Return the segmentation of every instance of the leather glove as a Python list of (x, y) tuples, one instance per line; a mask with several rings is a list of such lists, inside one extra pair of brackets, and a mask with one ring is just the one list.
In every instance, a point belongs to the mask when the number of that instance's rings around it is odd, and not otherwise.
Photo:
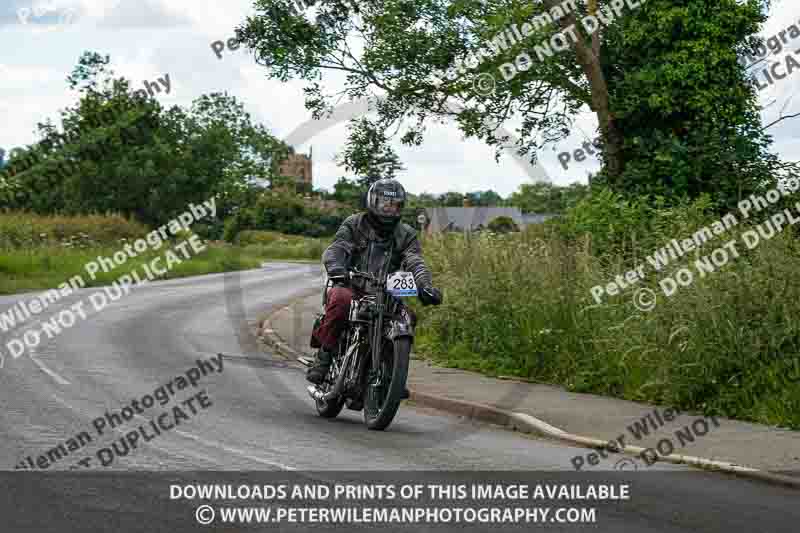
[(443, 295), (441, 291), (431, 286), (427, 286), (425, 287), (421, 287), (418, 294), (418, 297), (422, 304), (426, 306), (429, 305), (440, 305), (443, 301)]

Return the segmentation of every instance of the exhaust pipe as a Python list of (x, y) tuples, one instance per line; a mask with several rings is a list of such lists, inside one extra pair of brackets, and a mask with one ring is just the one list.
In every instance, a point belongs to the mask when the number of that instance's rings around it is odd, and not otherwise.
[(332, 390), (326, 394), (322, 395), (322, 400), (326, 401), (330, 401), (338, 397), (341, 393), (344, 387), (345, 375), (345, 371), (343, 367), (340, 372)]
[[(334, 386), (333, 390), (327, 393), (323, 393), (317, 386), (311, 385), (306, 389), (310, 396), (315, 400), (325, 401), (327, 402), (332, 400), (336, 398), (340, 395), (340, 390), (341, 386)], [(338, 382), (337, 385), (341, 385)]]
[(307, 390), (313, 399), (327, 402), (336, 398), (341, 394), (344, 387), (345, 375), (345, 369), (343, 366), (332, 389), (332, 390), (327, 393), (320, 391), (317, 386), (312, 385), (307, 387)]

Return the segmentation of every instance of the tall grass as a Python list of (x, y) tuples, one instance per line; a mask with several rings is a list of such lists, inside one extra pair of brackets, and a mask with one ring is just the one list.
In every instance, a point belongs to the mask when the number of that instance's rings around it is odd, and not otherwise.
[(298, 235), (288, 235), (270, 231), (247, 230), (239, 233), (236, 238), (236, 243), (258, 253), (270, 258), (279, 259), (308, 260), (319, 261), (324, 251), (331, 239), (312, 238)]
[[(659, 274), (647, 265), (648, 278), (637, 286), (646, 287), (658, 294), (657, 306), (647, 313), (633, 306), (634, 286), (617, 296), (606, 296), (599, 305), (591, 296), (591, 287), (610, 282), (652, 252), (656, 242), (661, 247), (670, 231), (651, 239), (633, 239), (647, 244), (638, 248), (629, 241), (621, 249), (604, 242), (604, 253), (599, 253), (591, 233), (567, 235), (555, 225), (536, 226), (521, 234), (472, 236), (450, 235), (425, 240), (425, 259), (433, 269), (435, 283), (445, 289), (445, 305), (421, 310), (418, 344), (446, 364), (496, 375), (513, 375), (565, 386), (570, 390), (611, 395), (627, 399), (668, 404), (714, 414), (800, 429), (800, 276), (796, 275), (800, 245), (790, 228), (748, 252), (740, 242), (742, 256), (702, 279), (692, 265), (695, 281), (669, 297), (664, 296), (657, 282), (675, 268)], [(690, 236), (702, 216), (674, 217), (671, 238)], [(679, 263), (685, 267), (746, 229), (739, 227)]]
[(42, 246), (62, 246), (66, 248), (78, 248), (124, 242), (145, 235), (148, 231), (146, 226), (118, 215), (46, 216), (23, 212), (13, 211), (5, 213), (0, 212), (0, 251), (5, 250), (37, 247)]
[[(159, 250), (149, 251), (128, 260), (123, 264), (107, 272), (100, 271), (92, 278), (85, 269), (85, 265), (100, 256), (111, 257), (120, 247), (105, 246), (80, 249), (67, 249), (60, 247), (44, 247), (6, 252), (0, 253), (0, 294), (10, 294), (56, 287), (78, 274), (87, 286), (101, 286), (110, 284), (124, 274), (137, 271), (141, 278), (145, 276), (143, 265), (164, 254), (168, 248), (164, 247)], [(186, 260), (179, 255), (182, 261), (157, 279), (171, 279), (198, 275), (256, 268), (260, 267), (266, 257), (257, 251), (210, 244), (207, 249)], [(165, 264), (162, 258), (161, 268)]]

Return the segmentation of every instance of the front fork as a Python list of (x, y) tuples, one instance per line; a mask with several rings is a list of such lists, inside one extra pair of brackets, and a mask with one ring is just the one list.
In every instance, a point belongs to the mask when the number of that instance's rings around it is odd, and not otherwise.
[[(384, 297), (383, 301), (377, 305), (377, 315), (371, 323), (369, 334), (370, 335), (372, 352), (371, 357), (372, 366), (371, 367), (372, 372), (378, 372), (380, 367), (381, 358), (383, 350), (384, 326), (384, 316), (391, 310), (394, 314), (392, 319), (388, 325), (388, 330), (385, 337), (392, 341), (401, 337), (409, 337), (413, 341), (415, 325), (415, 321), (411, 314), (410, 310), (401, 303), (394, 302), (397, 307), (393, 307), (386, 302), (388, 298)], [(386, 376), (379, 376), (379, 381), (375, 381), (375, 385), (381, 385)], [(369, 377), (374, 379), (374, 373)], [(368, 380), (371, 384), (372, 379)]]
[(386, 308), (386, 298), (385, 294), (381, 294), (378, 299), (376, 306), (377, 313), (372, 322), (371, 338), (372, 358), (372, 364), (371, 368), (373, 373), (377, 376), (377, 380), (373, 383), (377, 387), (381, 385), (383, 377), (380, 373), (380, 361), (382, 353), (383, 343), (382, 345), (383, 320)]

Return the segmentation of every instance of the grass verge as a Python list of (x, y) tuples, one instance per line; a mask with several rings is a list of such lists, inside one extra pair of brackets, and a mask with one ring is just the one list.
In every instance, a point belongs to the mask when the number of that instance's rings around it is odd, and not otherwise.
[[(116, 247), (103, 246), (80, 249), (66, 249), (59, 247), (48, 247), (0, 252), (0, 295), (54, 288), (79, 274), (87, 286), (108, 285), (121, 276), (135, 270), (142, 274), (142, 266), (163, 255), (167, 247), (160, 250), (149, 251), (128, 260), (121, 265), (107, 272), (101, 270), (92, 277), (84, 267), (89, 263), (97, 260), (98, 256), (110, 257), (120, 249)], [(210, 244), (207, 249), (187, 259), (177, 254), (183, 260), (156, 279), (168, 279), (257, 268), (266, 260), (283, 258), (273, 258), (252, 247), (237, 247)], [(163, 260), (159, 267), (164, 268)]]
[[(637, 286), (650, 288), (659, 298), (650, 312), (638, 309), (632, 300), (636, 287), (597, 303), (591, 296), (591, 287), (609, 282), (630, 269), (622, 258), (596, 257), (587, 239), (567, 240), (556, 232), (539, 229), (521, 234), (465, 238), (457, 234), (425, 241), (425, 258), (434, 273), (434, 282), (445, 290), (445, 304), (438, 308), (420, 308), (419, 349), (444, 365), (483, 372), (490, 375), (512, 375), (564, 386), (571, 391), (602, 394), (638, 401), (670, 405), (711, 414), (800, 429), (800, 326), (796, 319), (800, 311), (800, 278), (796, 273), (800, 249), (797, 237), (788, 229), (749, 251), (740, 243), (741, 256), (701, 277), (693, 263), (736, 235), (730, 235), (660, 272), (653, 272)], [(682, 266), (694, 271), (694, 281), (667, 298), (657, 282)], [(637, 262), (645, 262), (641, 249)]]

